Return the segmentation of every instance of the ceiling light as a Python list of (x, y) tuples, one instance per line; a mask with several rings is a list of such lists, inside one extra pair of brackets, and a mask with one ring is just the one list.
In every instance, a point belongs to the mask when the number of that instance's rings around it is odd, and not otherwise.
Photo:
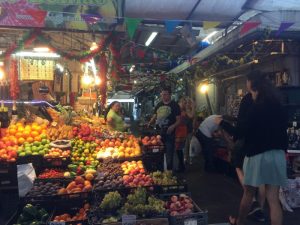
[(34, 50), (32, 51), (37, 52), (50, 52), (50, 49), (47, 47), (37, 47), (32, 49)]
[(134, 80), (134, 84), (137, 84), (137, 82), (138, 81)]
[(61, 71), (59, 72), (63, 72), (64, 71), (64, 67), (60, 64), (56, 64), (56, 67)]
[(148, 39), (145, 43), (146, 46), (149, 46), (155, 38), (157, 36), (158, 32), (152, 32)]
[(206, 42), (210, 43), (212, 41), (208, 40), (213, 37), (217, 32), (218, 34), (218, 31), (214, 31), (212, 32), (205, 37), (202, 41), (202, 42)]
[(96, 42), (94, 42), (96, 41), (92, 42), (90, 49), (92, 51), (93, 51), (97, 50), (99, 46), (98, 46)]
[(206, 94), (208, 92), (208, 88), (209, 89), (207, 84), (201, 84), (203, 85), (199, 86), (199, 90), (202, 94)]
[(132, 65), (129, 71), (131, 74), (135, 68), (135, 65)]
[(55, 53), (49, 52), (36, 52), (24, 51), (20, 51), (22, 52), (17, 52), (14, 54), (12, 55), (19, 57), (35, 57), (52, 58), (58, 58), (61, 56)]

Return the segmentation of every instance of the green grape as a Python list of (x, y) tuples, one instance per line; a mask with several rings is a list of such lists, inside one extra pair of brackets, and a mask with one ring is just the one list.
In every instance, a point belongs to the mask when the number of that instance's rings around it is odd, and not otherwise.
[(116, 191), (114, 192), (110, 192), (104, 196), (104, 197), (100, 205), (100, 208), (104, 210), (110, 209), (114, 209), (120, 207), (122, 198), (120, 194)]

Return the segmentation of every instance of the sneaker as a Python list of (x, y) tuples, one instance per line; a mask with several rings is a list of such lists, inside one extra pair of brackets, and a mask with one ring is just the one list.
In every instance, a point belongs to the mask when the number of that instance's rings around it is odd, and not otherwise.
[(255, 211), (251, 214), (249, 215), (248, 213), (248, 218), (254, 221), (259, 222), (266, 222), (266, 217), (262, 209), (259, 209)]
[(256, 212), (256, 211), (261, 210), (261, 208), (258, 202), (256, 201), (255, 200), (252, 204), (250, 211), (248, 214), (249, 216)]

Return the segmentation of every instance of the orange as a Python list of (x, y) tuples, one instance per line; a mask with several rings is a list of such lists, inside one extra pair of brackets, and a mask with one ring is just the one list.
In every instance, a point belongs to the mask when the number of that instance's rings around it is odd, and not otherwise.
[(25, 129), (23, 133), (23, 137), (26, 138), (28, 138), (29, 137), (31, 132)]
[(44, 130), (48, 127), (47, 126), (46, 124), (42, 124), (41, 127), (42, 130)]
[(11, 128), (10, 128), (8, 132), (10, 135), (15, 135), (17, 131), (15, 130), (17, 129)]
[(35, 140), (31, 137), (28, 137), (26, 140), (27, 142), (31, 143)]
[(20, 122), (19, 122), (15, 124), (17, 125), (15, 126), (19, 127), (24, 125)]
[(41, 128), (40, 126), (32, 126), (32, 130), (35, 131), (39, 132), (40, 133), (42, 129)]
[(36, 137), (40, 134), (36, 131), (32, 131), (31, 133), (31, 137)]
[(34, 141), (36, 141), (40, 142), (41, 141), (41, 137), (40, 136), (36, 136), (35, 138), (34, 136)]
[(23, 137), (23, 133), (19, 132), (18, 131), (15, 135), (16, 138), (20, 138)]
[(24, 127), (20, 126), (18, 128), (18, 132), (22, 132), (21, 133), (24, 131)]
[(30, 127), (39, 126), (38, 123), (34, 122), (30, 125), (32, 126)]
[(4, 142), (8, 141), (8, 137), (3, 137), (2, 140)]
[(21, 136), (18, 140), (18, 144), (21, 145), (25, 142), (25, 139), (22, 137)]

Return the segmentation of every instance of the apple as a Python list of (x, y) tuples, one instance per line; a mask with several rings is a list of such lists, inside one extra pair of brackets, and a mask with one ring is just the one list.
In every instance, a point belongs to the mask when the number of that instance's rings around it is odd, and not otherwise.
[(176, 202), (178, 201), (178, 197), (174, 195), (171, 197), (171, 201), (175, 203)]

